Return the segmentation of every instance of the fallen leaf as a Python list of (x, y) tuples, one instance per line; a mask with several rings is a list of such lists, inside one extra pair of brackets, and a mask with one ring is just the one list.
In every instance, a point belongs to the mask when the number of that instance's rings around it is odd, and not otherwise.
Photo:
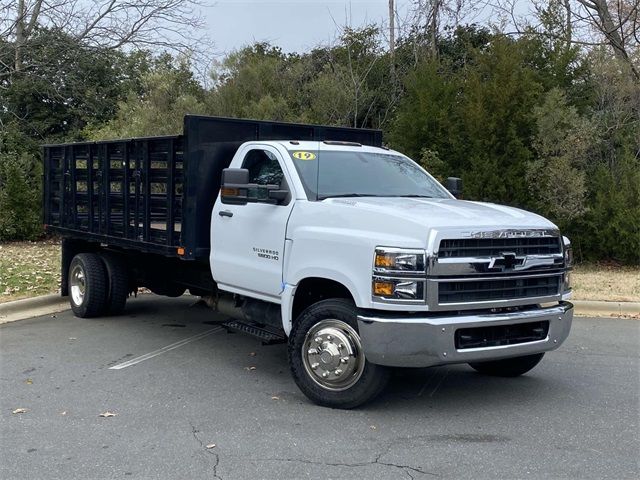
[(216, 444), (214, 443), (209, 443), (211, 444), (207, 444), (206, 447), (207, 449), (211, 449), (216, 447)]
[(33, 380), (31, 379), (27, 379), (26, 378), (25, 383), (29, 385), (33, 384)]
[(118, 414), (114, 413), (108, 411), (100, 414), (98, 415), (101, 417), (113, 417), (117, 415)]
[(28, 410), (25, 408), (17, 408), (11, 412), (13, 413), (11, 414), (19, 414), (26, 413)]

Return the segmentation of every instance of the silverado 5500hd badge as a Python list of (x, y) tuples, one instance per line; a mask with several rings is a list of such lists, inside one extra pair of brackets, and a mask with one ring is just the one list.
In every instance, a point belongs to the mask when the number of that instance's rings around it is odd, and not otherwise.
[(253, 247), (253, 251), (256, 253), (259, 258), (262, 258), (272, 260), (279, 260), (279, 252), (275, 250)]

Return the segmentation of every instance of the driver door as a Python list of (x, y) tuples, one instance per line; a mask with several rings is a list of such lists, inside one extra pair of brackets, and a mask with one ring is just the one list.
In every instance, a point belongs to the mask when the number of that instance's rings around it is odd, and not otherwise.
[[(241, 205), (223, 204), (219, 195), (212, 213), (211, 254), (211, 269), (213, 277), (221, 289), (236, 293), (249, 295), (279, 303), (283, 279), (282, 274), (287, 222), (293, 206), (292, 195), (278, 205), (266, 202), (263, 189), (249, 189), (248, 196), (256, 201)], [(261, 185), (280, 185), (281, 189), (289, 190), (292, 183), (288, 178), (280, 154), (276, 149), (269, 146), (260, 146), (252, 145), (245, 151), (241, 168), (249, 169), (249, 182)]]

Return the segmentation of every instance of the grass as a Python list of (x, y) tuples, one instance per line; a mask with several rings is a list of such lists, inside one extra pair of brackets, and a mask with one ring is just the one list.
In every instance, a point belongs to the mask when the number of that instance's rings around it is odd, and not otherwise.
[(30, 297), (59, 292), (60, 276), (60, 242), (52, 240), (33, 242), (9, 242), (0, 244), (0, 303)]
[[(34, 242), (12, 242), (0, 244), (0, 303), (35, 296), (58, 292), (60, 279), (60, 243), (55, 240)], [(608, 264), (582, 264), (577, 266), (571, 274), (574, 288), (573, 299), (580, 300), (632, 301), (640, 302), (640, 266), (625, 267)]]
[(594, 300), (617, 301), (640, 302), (640, 266), (619, 266), (608, 264), (581, 264), (576, 266), (572, 273), (573, 295), (573, 300)]

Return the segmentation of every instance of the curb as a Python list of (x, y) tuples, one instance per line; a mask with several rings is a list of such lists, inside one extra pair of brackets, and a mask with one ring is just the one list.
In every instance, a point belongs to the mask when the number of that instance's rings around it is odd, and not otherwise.
[(569, 301), (574, 304), (575, 314), (585, 316), (602, 316), (606, 317), (617, 316), (627, 316), (640, 318), (640, 302), (625, 302), (603, 301), (571, 300)]
[(70, 308), (68, 299), (57, 294), (51, 294), (42, 296), (12, 301), (0, 304), (0, 324), (34, 317), (62, 311)]
[[(52, 294), (13, 301), (0, 304), (0, 324), (66, 310), (70, 308), (68, 299), (57, 294)], [(574, 315), (585, 316), (612, 317), (625, 317), (640, 318), (640, 302), (587, 301), (583, 300), (571, 300), (574, 306)]]

